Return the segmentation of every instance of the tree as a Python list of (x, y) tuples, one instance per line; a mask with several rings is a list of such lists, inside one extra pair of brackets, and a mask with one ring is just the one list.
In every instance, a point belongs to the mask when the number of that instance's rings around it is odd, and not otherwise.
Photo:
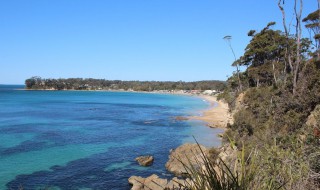
[(283, 25), (285, 32), (286, 40), (287, 38), (286, 45), (286, 60), (288, 61), (290, 68), (290, 72), (293, 76), (293, 86), (292, 90), (293, 94), (296, 94), (297, 83), (302, 59), (301, 56), (302, 55), (301, 50), (301, 34), (302, 36), (301, 20), (303, 5), (303, 0), (299, 0), (298, 4), (298, 0), (294, 0), (294, 14), (296, 22), (295, 27), (295, 34), (294, 34), (296, 46), (296, 50), (293, 49), (290, 43), (290, 38), (291, 34), (289, 32), (288, 27), (286, 23), (286, 15), (284, 7), (285, 1), (283, 0), (279, 0), (278, 2), (278, 6), (282, 14)]
[(302, 21), (306, 23), (305, 27), (309, 30), (310, 36), (312, 32), (313, 34), (314, 41), (314, 45), (316, 48), (316, 53), (318, 61), (320, 58), (320, 52), (319, 48), (320, 42), (320, 10), (319, 8), (320, 4), (320, 0), (318, 0), (318, 9), (315, 11), (311, 13), (306, 17), (302, 20)]
[(231, 44), (231, 41), (232, 37), (228, 35), (223, 38), (226, 41), (230, 48), (234, 57), (235, 61), (232, 65), (233, 66), (237, 67), (236, 68), (236, 70), (238, 81), (238, 91), (242, 91), (242, 86), (240, 76), (240, 72), (239, 65), (237, 61), (237, 59), (235, 53)]
[(279, 31), (275, 31), (269, 28), (277, 23), (271, 22), (257, 34), (255, 30), (250, 30), (247, 35), (252, 37), (250, 42), (245, 49), (244, 55), (240, 57), (237, 61), (241, 65), (249, 67), (246, 72), (248, 72), (249, 80), (255, 86), (259, 86), (260, 83), (264, 83), (269, 85), (272, 84), (276, 85), (280, 77), (283, 78), (286, 73), (284, 62), (284, 56), (286, 41), (286, 37)]
[(26, 88), (30, 89), (31, 87), (32, 89), (32, 85), (33, 87), (36, 83), (36, 80), (33, 78), (28, 78), (30, 79), (26, 79), (25, 82)]

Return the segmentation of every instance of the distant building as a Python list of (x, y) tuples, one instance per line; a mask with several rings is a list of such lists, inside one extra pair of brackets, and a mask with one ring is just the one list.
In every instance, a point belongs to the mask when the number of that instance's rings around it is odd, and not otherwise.
[(205, 90), (203, 93), (203, 94), (208, 95), (213, 95), (217, 93), (217, 91), (215, 90)]

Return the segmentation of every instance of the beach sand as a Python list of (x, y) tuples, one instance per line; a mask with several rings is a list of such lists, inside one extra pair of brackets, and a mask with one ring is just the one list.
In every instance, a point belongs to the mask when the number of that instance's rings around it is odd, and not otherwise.
[(200, 116), (192, 116), (188, 119), (200, 120), (206, 122), (208, 127), (215, 128), (226, 128), (228, 123), (232, 124), (233, 120), (231, 114), (230, 115), (228, 104), (222, 101), (217, 101), (217, 97), (213, 96), (201, 95), (199, 96), (204, 99), (209, 102), (210, 102), (211, 105), (209, 109), (203, 111), (203, 114)]

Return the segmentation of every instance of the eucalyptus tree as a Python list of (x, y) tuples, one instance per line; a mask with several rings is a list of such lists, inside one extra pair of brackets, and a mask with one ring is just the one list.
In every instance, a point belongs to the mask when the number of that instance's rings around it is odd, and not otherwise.
[(285, 2), (285, 0), (278, 0), (278, 6), (282, 14), (282, 18), (284, 30), (287, 39), (286, 50), (286, 60), (288, 63), (290, 67), (290, 72), (293, 76), (293, 86), (292, 90), (293, 94), (296, 94), (297, 83), (301, 64), (302, 60), (302, 51), (301, 44), (302, 32), (301, 21), (303, 6), (303, 0), (294, 0), (294, 17), (296, 22), (295, 25), (295, 31), (294, 35), (296, 47), (295, 48), (296, 50), (291, 46), (290, 41), (291, 34), (290, 33), (290, 25), (288, 26), (286, 22), (286, 13), (284, 8)]
[[(257, 33), (255, 30), (251, 30), (248, 32), (248, 36), (252, 37), (250, 43), (246, 46), (244, 55), (241, 56), (237, 62), (243, 66), (248, 66), (246, 71), (248, 78), (250, 86), (259, 86), (261, 82), (261, 84), (272, 85), (270, 84), (276, 85), (280, 80), (284, 80), (287, 70), (285, 63), (285, 56), (286, 36), (282, 32), (278, 30), (273, 30), (269, 28), (277, 23), (271, 21), (267, 26)], [(293, 44), (293, 40), (289, 39), (290, 43)]]
[(318, 9), (315, 11), (311, 13), (306, 17), (302, 20), (302, 21), (306, 23), (305, 27), (307, 28), (310, 34), (310, 39), (312, 39), (311, 34), (312, 33), (313, 33), (314, 43), (315, 44), (313, 44), (316, 49), (316, 53), (318, 61), (320, 58), (320, 52), (319, 48), (320, 44), (320, 8), (319, 10), (320, 3), (318, 0)]
[(242, 86), (240, 76), (239, 62), (238, 64), (237, 59), (235, 53), (231, 44), (231, 39), (233, 38), (229, 35), (228, 35), (223, 38), (227, 43), (231, 50), (234, 57), (234, 61), (235, 60), (232, 65), (233, 66), (237, 67), (236, 68), (237, 77), (238, 81), (238, 91), (242, 91)]

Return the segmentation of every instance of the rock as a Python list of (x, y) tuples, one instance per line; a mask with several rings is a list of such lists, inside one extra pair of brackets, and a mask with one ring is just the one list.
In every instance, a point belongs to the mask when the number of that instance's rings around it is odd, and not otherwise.
[(144, 189), (144, 185), (145, 179), (141, 177), (137, 176), (131, 176), (128, 180), (129, 184), (133, 185), (132, 186), (131, 190), (142, 190)]
[(147, 178), (146, 178), (144, 183), (145, 189), (157, 190), (161, 190), (165, 189), (166, 186), (168, 182), (167, 179), (162, 179), (157, 176), (157, 175), (154, 174), (152, 175)]
[(207, 151), (205, 147), (201, 145), (200, 146), (196, 144), (191, 144), (187, 143), (180, 146), (174, 150), (171, 151), (169, 156), (169, 160), (166, 164), (165, 167), (166, 165), (167, 170), (173, 173), (177, 176), (182, 176), (188, 173), (187, 172), (185, 168), (185, 166), (181, 163), (183, 163), (189, 167), (192, 165), (192, 166), (196, 168), (202, 167), (198, 165), (197, 161), (201, 163), (203, 162), (203, 156), (200, 150), (200, 147), (204, 153), (205, 155)]
[(171, 181), (170, 179), (169, 183), (167, 179), (158, 178), (160, 177), (154, 174), (146, 178), (144, 178), (137, 176), (133, 176), (128, 179), (129, 183), (129, 184), (133, 185), (131, 189), (132, 190), (176, 190), (185, 189), (182, 187), (186, 187), (187, 184), (191, 184), (191, 180), (189, 179), (184, 180), (174, 177)]
[(189, 120), (189, 118), (181, 116), (177, 116), (176, 118), (175, 116), (175, 120), (180, 121), (184, 121)]
[(148, 155), (146, 156), (140, 156), (135, 159), (139, 164), (139, 165), (144, 166), (151, 166), (153, 164), (154, 158), (153, 156)]
[(233, 147), (229, 144), (227, 144), (217, 149), (217, 153), (218, 151), (219, 153), (217, 157), (218, 158), (220, 158), (216, 160), (217, 163), (221, 161), (219, 160), (223, 160), (224, 162), (231, 163), (235, 163), (237, 161), (238, 149), (235, 147)]
[(320, 104), (315, 107), (315, 108), (308, 117), (307, 120), (306, 124), (309, 126), (313, 127), (313, 134), (315, 137), (320, 139)]
[(307, 119), (306, 123), (308, 126), (317, 127), (318, 124), (319, 126), (318, 120), (319, 122), (320, 116), (320, 105), (317, 105), (315, 108), (310, 114)]
[(173, 178), (173, 179), (169, 181), (170, 182), (166, 185), (166, 189), (171, 190), (176, 190), (185, 189), (182, 187), (187, 187), (188, 184), (191, 184), (191, 180), (189, 178), (185, 179), (187, 180), (179, 179), (176, 177)]
[(146, 178), (144, 178), (137, 176), (132, 176), (128, 179), (129, 183), (129, 184), (133, 185), (131, 189), (132, 190), (163, 190), (167, 187), (166, 186), (168, 183), (167, 179), (162, 179), (157, 176), (157, 175), (154, 174)]

